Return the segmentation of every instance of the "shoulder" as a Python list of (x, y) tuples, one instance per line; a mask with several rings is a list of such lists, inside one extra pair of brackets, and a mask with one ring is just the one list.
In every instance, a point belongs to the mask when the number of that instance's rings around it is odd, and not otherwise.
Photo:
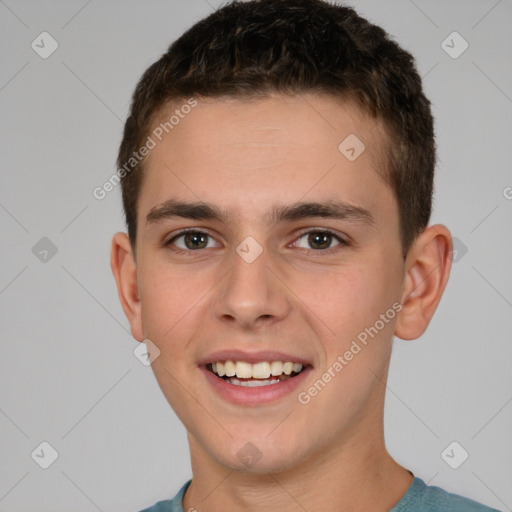
[(176, 509), (173, 505), (173, 500), (166, 500), (164, 501), (160, 501), (156, 503), (152, 506), (141, 511), (139, 512), (174, 512), (177, 510)]
[(152, 506), (141, 511), (142, 512), (183, 512), (182, 501), (186, 490), (192, 481), (190, 480), (185, 483), (172, 500), (159, 501)]
[(424, 481), (417, 477), (415, 477), (409, 489), (400, 502), (393, 508), (391, 512), (410, 512), (408, 511), (421, 512), (500, 512), (495, 509), (491, 508), (472, 500), (456, 494), (450, 493), (439, 487), (426, 485)]

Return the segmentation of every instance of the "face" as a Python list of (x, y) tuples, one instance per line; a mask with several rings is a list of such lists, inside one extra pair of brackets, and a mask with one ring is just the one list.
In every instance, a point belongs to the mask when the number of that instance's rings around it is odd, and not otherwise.
[(382, 126), (350, 104), (313, 94), (294, 97), (279, 95), (251, 101), (236, 99), (201, 100), (149, 154), (138, 204), (138, 229), (136, 251), (136, 276), (141, 310), (130, 320), (135, 338), (151, 340), (161, 352), (151, 365), (162, 391), (188, 431), (192, 452), (231, 469), (259, 472), (284, 470), (308, 461), (328, 447), (350, 443), (379, 428), (382, 421), (383, 386), (404, 278), (397, 203), (385, 179), (384, 139)]

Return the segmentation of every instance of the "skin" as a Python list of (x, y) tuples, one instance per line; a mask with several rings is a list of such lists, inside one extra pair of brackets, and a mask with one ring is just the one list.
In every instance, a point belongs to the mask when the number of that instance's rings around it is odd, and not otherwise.
[[(113, 238), (111, 263), (121, 302), (136, 340), (150, 339), (161, 351), (151, 366), (163, 393), (187, 429), (194, 479), (184, 498), (183, 509), (250, 511), (317, 510), (388, 511), (400, 500), (412, 482), (412, 475), (392, 459), (385, 447), (383, 429), (383, 403), (393, 336), (414, 340), (424, 332), (442, 296), (450, 272), (451, 235), (443, 225), (430, 226), (419, 235), (404, 260), (402, 253), (397, 202), (385, 179), (385, 128), (352, 104), (319, 94), (295, 96), (276, 95), (252, 101), (229, 98), (202, 100), (149, 155), (138, 205), (138, 229), (135, 257), (126, 234), (118, 232)], [(256, 406), (233, 405), (214, 392), (198, 366), (198, 361), (219, 349), (278, 350), (307, 359), (313, 367), (301, 389), (273, 403)], [(309, 218), (270, 224), (264, 218), (274, 204), (336, 200), (370, 211), (373, 223), (351, 219)], [(299, 403), (296, 393), (307, 390), (349, 347), (358, 334), (374, 324), (395, 302), (403, 309), (306, 405)], [(175, 218), (147, 223), (146, 216), (154, 208), (172, 198), (187, 201), (205, 201), (225, 208), (232, 215), (228, 222)], [(180, 229), (193, 227), (211, 236), (206, 248), (192, 249), (193, 243), (182, 238), (164, 246)], [(349, 134), (355, 134), (367, 147), (352, 163), (337, 148)], [(249, 235), (262, 247), (263, 253), (249, 265), (234, 249)], [(328, 249), (312, 245), (304, 229), (330, 230), (350, 243), (341, 245), (335, 237), (327, 239)], [(249, 442), (255, 445), (262, 458), (249, 468), (236, 455)]]

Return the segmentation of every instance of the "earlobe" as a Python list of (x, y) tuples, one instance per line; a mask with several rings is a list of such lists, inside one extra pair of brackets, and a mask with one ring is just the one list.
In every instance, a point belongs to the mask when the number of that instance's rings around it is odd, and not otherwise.
[(406, 261), (405, 277), (402, 295), (402, 307), (395, 326), (395, 335), (400, 338), (408, 340), (415, 339), (422, 335), (431, 320), (444, 292), (448, 279), (451, 267), (452, 255), (452, 238), (448, 229), (442, 225), (434, 225), (425, 229), (417, 238), (409, 251)]
[(115, 234), (112, 240), (111, 251), (111, 267), (116, 281), (119, 299), (126, 316), (130, 324), (132, 336), (139, 341), (143, 341), (144, 338), (143, 334), (141, 314), (141, 306), (138, 287), (137, 274), (137, 268), (131, 245), (127, 234), (119, 232)]

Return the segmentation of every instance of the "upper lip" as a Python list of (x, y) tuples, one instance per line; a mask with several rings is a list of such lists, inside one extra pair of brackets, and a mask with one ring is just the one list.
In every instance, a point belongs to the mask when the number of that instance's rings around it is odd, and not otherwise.
[(270, 362), (275, 361), (299, 363), (305, 366), (309, 366), (312, 364), (305, 358), (273, 350), (250, 352), (239, 350), (233, 350), (225, 349), (210, 354), (199, 361), (199, 365), (207, 365), (212, 363), (223, 362), (228, 360), (235, 361), (242, 361), (253, 364), (260, 362)]

